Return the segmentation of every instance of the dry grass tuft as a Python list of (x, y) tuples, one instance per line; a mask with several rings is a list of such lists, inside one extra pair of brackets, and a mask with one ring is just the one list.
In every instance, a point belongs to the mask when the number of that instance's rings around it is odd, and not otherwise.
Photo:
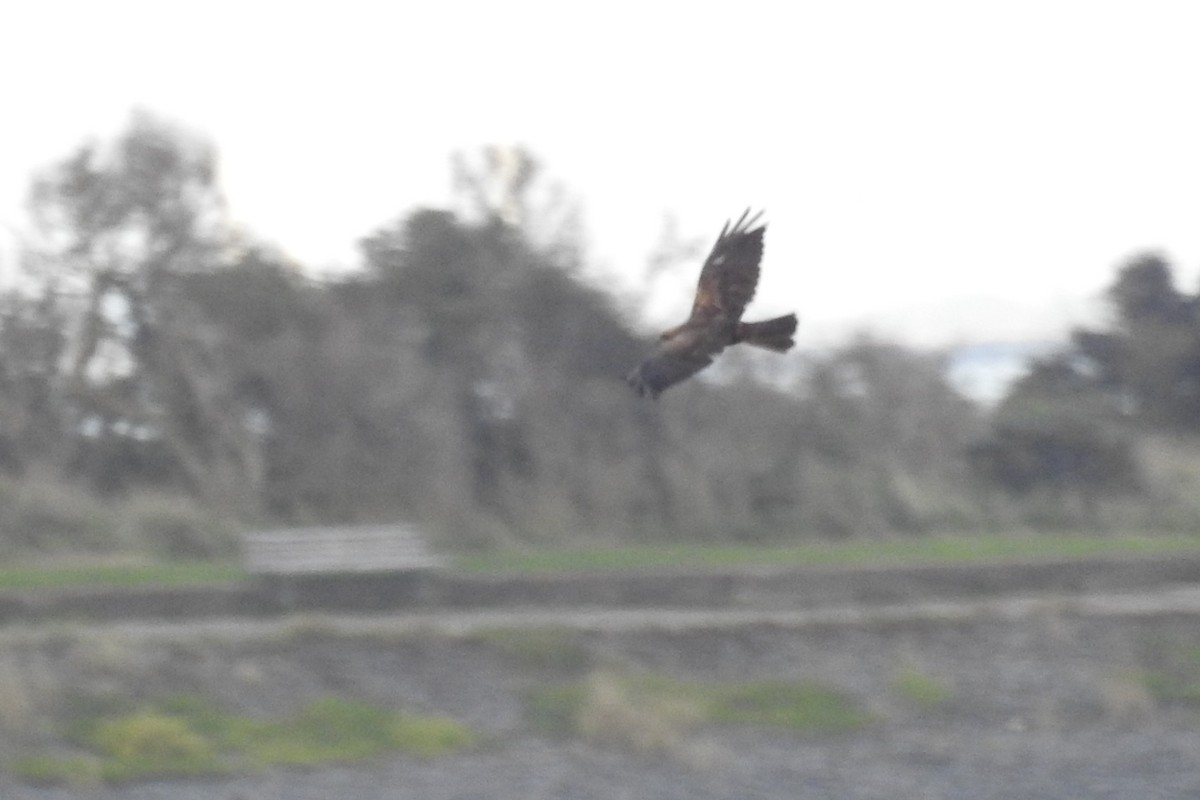
[(34, 691), (13, 654), (1, 654), (0, 659), (0, 729), (17, 732), (27, 731), (33, 722), (35, 711)]
[(1106, 676), (1099, 688), (1100, 698), (1105, 716), (1109, 721), (1119, 724), (1131, 724), (1143, 721), (1152, 716), (1158, 706), (1146, 683), (1145, 676), (1135, 672), (1124, 671)]
[(644, 683), (622, 679), (612, 672), (598, 671), (588, 678), (583, 704), (578, 711), (577, 722), (579, 733), (586, 739), (609, 746), (616, 746), (636, 753), (649, 754), (678, 751), (686, 730), (703, 719), (707, 711), (699, 698), (686, 696), (682, 693), (658, 691)]

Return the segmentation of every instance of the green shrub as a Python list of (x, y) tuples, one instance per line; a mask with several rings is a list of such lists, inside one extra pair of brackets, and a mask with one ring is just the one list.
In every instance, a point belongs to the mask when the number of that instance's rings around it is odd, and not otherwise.
[(850, 730), (860, 727), (869, 721), (868, 715), (843, 693), (810, 681), (795, 682), (768, 682), (723, 688), (717, 691), (712, 712), (713, 719), (719, 721), (782, 727), (803, 732), (826, 732)]
[(118, 521), (109, 505), (85, 489), (48, 478), (37, 477), (10, 484), (6, 492), (10, 499), (0, 510), (0, 540), (11, 554), (62, 552), (68, 550), (78, 552), (106, 552), (116, 549), (119, 543)]
[(140, 549), (164, 558), (177, 559), (211, 558), (234, 555), (237, 551), (237, 540), (234, 529), (228, 522), (204, 510), (190, 498), (180, 495), (146, 492), (133, 495), (119, 505), (118, 509), (124, 525), (131, 532), (130, 537)]
[(444, 754), (472, 744), (477, 739), (469, 728), (456, 721), (442, 717), (400, 713), (395, 715), (389, 726), (388, 734), (391, 744), (399, 750), (422, 757), (432, 757)]
[(94, 750), (106, 757), (101, 769), (104, 778), (113, 782), (148, 776), (167, 775), (201, 775), (222, 771), (217, 755), (206, 738), (191, 729), (184, 719), (151, 710), (144, 710), (129, 715), (98, 721), (87, 738)]
[(389, 727), (395, 715), (386, 709), (335, 697), (327, 697), (308, 704), (292, 720), (263, 728), (261, 739), (250, 748), (256, 756), (269, 763), (299, 763), (361, 760), (385, 751), (391, 743)]
[(237, 552), (236, 531), (230, 520), (205, 509), (187, 495), (145, 490), (126, 496), (101, 498), (84, 486), (39, 474), (21, 479), (0, 477), (0, 556), (42, 556), (49, 555), (134, 553), (172, 559), (207, 559), (231, 555)]
[(446, 717), (403, 713), (337, 697), (326, 697), (308, 704), (293, 718), (277, 722), (256, 721), (234, 718), (225, 720), (224, 738), (230, 745), (235, 745), (257, 763), (306, 765), (334, 762), (354, 762), (395, 750), (426, 757), (439, 755), (470, 744), (476, 739), (468, 727)]
[(540, 688), (528, 695), (527, 714), (532, 728), (556, 736), (579, 736), (644, 752), (666, 748), (686, 730), (699, 725), (721, 723), (783, 727), (799, 732), (830, 732), (852, 730), (870, 722), (870, 717), (851, 698), (836, 690), (811, 681), (781, 681), (738, 684), (716, 684), (682, 681), (660, 674), (637, 673), (633, 674), (601, 671), (585, 680)]
[(1168, 642), (1161, 646), (1156, 670), (1145, 672), (1143, 679), (1144, 685), (1156, 701), (1165, 705), (1183, 705), (1200, 707), (1200, 645), (1175, 642)]
[(41, 753), (14, 762), (14, 772), (28, 782), (48, 784), (79, 783), (82, 776), (114, 783), (154, 776), (193, 776), (232, 773), (278, 764), (312, 766), (336, 762), (355, 762), (388, 752), (404, 752), (423, 757), (434, 757), (474, 743), (476, 736), (468, 727), (445, 717), (404, 713), (337, 697), (327, 697), (308, 704), (291, 717), (281, 720), (258, 719), (225, 712), (206, 699), (192, 695), (178, 695), (156, 706), (129, 713), (115, 712), (108, 705), (94, 715), (75, 720), (67, 725), (67, 739), (89, 753), (65, 758)]
[(944, 706), (953, 696), (953, 689), (946, 683), (915, 668), (910, 667), (903, 670), (894, 678), (893, 687), (905, 700), (923, 710), (933, 710)]
[(101, 760), (93, 756), (80, 755), (64, 756), (45, 754), (37, 754), (14, 759), (8, 766), (11, 773), (15, 778), (25, 783), (42, 786), (67, 785), (80, 788), (93, 786), (99, 783), (101, 778)]
[(566, 737), (577, 733), (576, 717), (586, 698), (586, 686), (581, 682), (540, 687), (526, 697), (526, 710), (528, 721), (533, 728), (541, 733), (557, 737)]
[(481, 632), (478, 638), (497, 649), (521, 667), (528, 669), (568, 672), (582, 669), (589, 663), (590, 657), (586, 648), (579, 642), (575, 632), (559, 627), (545, 627), (534, 629), (493, 629)]

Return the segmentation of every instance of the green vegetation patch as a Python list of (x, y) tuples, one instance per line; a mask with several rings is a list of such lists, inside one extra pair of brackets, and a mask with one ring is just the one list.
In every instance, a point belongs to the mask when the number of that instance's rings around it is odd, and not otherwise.
[(102, 497), (87, 488), (87, 481), (72, 482), (35, 472), (22, 478), (0, 477), (0, 557), (55, 558), (153, 556), (166, 559), (228, 558), (238, 554), (236, 525), (221, 513), (205, 507), (184, 493), (138, 488), (118, 498)]
[(171, 776), (188, 777), (221, 773), (225, 770), (212, 741), (192, 730), (185, 719), (149, 709), (118, 717), (98, 720), (91, 728), (85, 740), (90, 749), (101, 758), (100, 773), (103, 779), (110, 782), (118, 782), (151, 776)]
[(84, 755), (63, 756), (50, 754), (37, 754), (14, 759), (9, 764), (9, 771), (18, 780), (31, 785), (50, 786), (63, 785), (75, 787), (84, 787), (93, 786), (101, 782), (102, 760), (94, 756)]
[(1200, 677), (1189, 680), (1170, 675), (1157, 672), (1148, 672), (1143, 675), (1143, 683), (1150, 694), (1157, 702), (1167, 705), (1183, 704), (1200, 706)]
[[(599, 549), (555, 549), (463, 554), (454, 558), (455, 567), (467, 572), (532, 574), (583, 571), (615, 571), (680, 567), (717, 569), (744, 566), (841, 566), (919, 563), (965, 563), (990, 560), (1075, 558), (1183, 553), (1200, 553), (1200, 535), (1173, 535), (1090, 536), (1069, 534), (1009, 535), (989, 534), (951, 537), (918, 537), (884, 540), (861, 539), (837, 543), (826, 542), (773, 546), (680, 545), (619, 547)], [(228, 562), (194, 560), (151, 564), (12, 567), (0, 569), (0, 589), (50, 588), (88, 586), (113, 586), (122, 587), (232, 584), (250, 578), (242, 566)]]
[(1045, 559), (1200, 552), (1200, 535), (1164, 535), (1091, 536), (1070, 534), (1011, 535), (989, 534), (983, 535), (947, 537), (933, 536), (883, 540), (862, 539), (841, 543), (814, 543), (774, 546), (701, 546), (689, 545), (639, 546), (584, 550), (503, 551), (465, 555), (457, 558), (455, 565), (466, 571), (536, 573), (619, 570), (673, 567), (714, 568), (759, 565), (803, 566), (924, 563), (951, 563), (1014, 559)]
[(587, 667), (591, 659), (590, 653), (580, 641), (578, 632), (558, 625), (531, 629), (497, 628), (481, 631), (476, 635), (479, 640), (498, 651), (518, 666), (528, 669), (563, 672), (579, 671)]
[(918, 669), (910, 667), (899, 672), (893, 682), (893, 688), (904, 700), (922, 710), (930, 711), (943, 707), (953, 698), (954, 692), (952, 687), (946, 682)]
[(13, 773), (27, 782), (81, 784), (98, 781), (116, 783), (148, 777), (188, 777), (246, 772), (272, 765), (313, 766), (330, 763), (354, 763), (393, 751), (431, 758), (472, 744), (477, 738), (469, 728), (449, 718), (396, 711), (338, 697), (326, 697), (305, 705), (294, 716), (281, 720), (260, 719), (224, 712), (206, 699), (188, 695), (176, 697), (157, 705), (119, 714), (112, 713), (77, 721), (70, 726), (69, 739), (86, 753), (63, 756), (34, 753), (11, 763)]
[(855, 730), (870, 722), (871, 718), (852, 698), (837, 690), (812, 681), (777, 681), (731, 684), (682, 681), (662, 674), (597, 671), (584, 680), (542, 687), (529, 694), (527, 701), (527, 716), (533, 728), (551, 736), (575, 736), (640, 751), (654, 751), (670, 747), (686, 730), (703, 725), (722, 724), (754, 725), (788, 729), (800, 733), (824, 733)]
[(532, 728), (540, 732), (557, 738), (571, 736), (579, 733), (578, 717), (589, 695), (589, 690), (584, 682), (572, 682), (541, 687), (529, 693), (526, 699), (526, 716)]
[(798, 682), (770, 682), (719, 688), (712, 691), (711, 716), (716, 721), (780, 727), (803, 732), (828, 732), (852, 730), (865, 725), (870, 717), (842, 692), (810, 681)]
[(13, 567), (0, 569), (0, 589), (56, 588), (86, 586), (112, 586), (117, 587), (207, 585), (231, 583), (248, 578), (243, 568), (235, 564), (203, 561), (187, 561), (170, 563), (137, 565), (87, 565), (63, 567)]
[(1143, 682), (1150, 695), (1159, 703), (1166, 705), (1185, 705), (1200, 708), (1200, 644), (1176, 644), (1164, 648), (1160, 665), (1158, 669), (1144, 673)]

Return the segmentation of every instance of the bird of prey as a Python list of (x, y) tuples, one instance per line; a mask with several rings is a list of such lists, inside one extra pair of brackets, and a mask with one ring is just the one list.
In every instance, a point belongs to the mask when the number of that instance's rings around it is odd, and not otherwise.
[(633, 370), (625, 379), (640, 395), (655, 398), (665, 389), (690, 377), (712, 363), (714, 357), (730, 345), (743, 343), (783, 353), (793, 346), (797, 320), (795, 313), (764, 321), (748, 323), (740, 321), (745, 308), (754, 295), (759, 276), (765, 224), (755, 226), (763, 212), (751, 216), (749, 208), (731, 228), (727, 221), (701, 270), (698, 287), (690, 316), (683, 324), (661, 333), (658, 350)]

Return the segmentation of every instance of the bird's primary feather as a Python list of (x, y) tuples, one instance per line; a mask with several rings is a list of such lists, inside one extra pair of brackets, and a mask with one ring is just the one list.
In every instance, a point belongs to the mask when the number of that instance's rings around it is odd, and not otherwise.
[(731, 344), (745, 343), (783, 353), (792, 347), (797, 322), (794, 314), (759, 323), (741, 323), (745, 308), (754, 297), (759, 277), (766, 224), (755, 226), (761, 216), (760, 212), (751, 216), (748, 208), (732, 226), (727, 221), (702, 267), (691, 313), (684, 323), (663, 333), (658, 351), (631, 372), (625, 380), (641, 395), (655, 398), (665, 389), (692, 376), (712, 363), (714, 357)]
[(759, 277), (765, 226), (752, 227), (761, 216), (761, 212), (750, 218), (748, 209), (731, 229), (727, 222), (703, 265), (689, 322), (719, 316), (737, 322), (754, 295)]

